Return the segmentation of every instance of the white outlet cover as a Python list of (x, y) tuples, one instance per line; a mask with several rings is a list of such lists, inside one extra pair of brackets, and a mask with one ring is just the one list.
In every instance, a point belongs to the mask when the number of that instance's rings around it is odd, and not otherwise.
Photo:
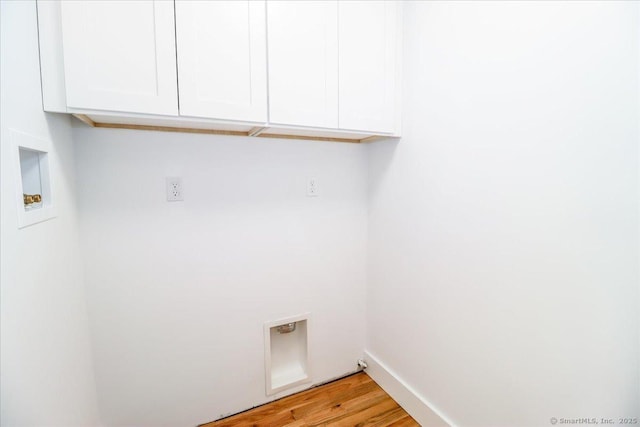
[(309, 178), (308, 182), (307, 183), (307, 196), (310, 197), (315, 197), (319, 196), (319, 183), (317, 178)]
[(167, 201), (184, 201), (183, 192), (182, 179), (179, 177), (166, 177), (166, 193)]

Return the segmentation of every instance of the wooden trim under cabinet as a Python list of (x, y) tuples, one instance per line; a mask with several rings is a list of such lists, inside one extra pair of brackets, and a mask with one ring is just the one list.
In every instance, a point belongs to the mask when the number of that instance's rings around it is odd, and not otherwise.
[(76, 118), (91, 127), (100, 128), (123, 129), (168, 132), (174, 132), (198, 134), (206, 134), (265, 138), (305, 140), (350, 143), (359, 143), (370, 142), (388, 137), (387, 136), (373, 135), (362, 138), (345, 138), (320, 136), (298, 135), (271, 133), (264, 133), (269, 131), (269, 127), (255, 127), (247, 131), (237, 131), (199, 128), (181, 127), (150, 125), (123, 124), (115, 123), (103, 123), (94, 121), (88, 116), (84, 114), (71, 114)]

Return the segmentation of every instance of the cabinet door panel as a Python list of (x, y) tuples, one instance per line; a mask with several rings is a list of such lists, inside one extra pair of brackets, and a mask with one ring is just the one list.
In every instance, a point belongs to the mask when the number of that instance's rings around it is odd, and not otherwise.
[(396, 24), (397, 3), (393, 1), (339, 1), (339, 103), (340, 107), (339, 122), (340, 129), (347, 129), (390, 133), (394, 131), (394, 108), (396, 89), (395, 83), (396, 67), (396, 39), (397, 35)]
[(338, 102), (337, 1), (267, 1), (267, 14), (269, 63), (269, 113), (271, 122), (278, 124), (338, 128)]
[(267, 116), (266, 45), (265, 1), (190, 1), (176, 0), (176, 22), (180, 110), (180, 115), (210, 118), (266, 122)]
[(143, 0), (139, 1), (63, 1), (61, 7), (67, 99), (67, 105), (72, 108), (78, 108), (169, 115), (177, 115), (177, 93), (175, 47), (174, 15), (173, 2)]

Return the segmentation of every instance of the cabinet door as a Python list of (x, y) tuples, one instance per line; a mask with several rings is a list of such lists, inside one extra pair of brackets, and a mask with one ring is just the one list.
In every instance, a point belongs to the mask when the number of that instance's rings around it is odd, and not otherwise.
[(390, 133), (394, 131), (395, 117), (396, 79), (397, 9), (397, 1), (339, 1), (339, 128), (346, 129)]
[(176, 0), (176, 25), (180, 115), (222, 119), (267, 122), (266, 33), (265, 1), (190, 1)]
[(269, 67), (269, 114), (271, 123), (332, 128), (338, 128), (338, 102), (337, 1), (267, 1), (267, 12)]
[(169, 115), (177, 115), (177, 93), (174, 18), (173, 2), (143, 0), (139, 1), (63, 1), (61, 7), (67, 102), (68, 107), (75, 108)]

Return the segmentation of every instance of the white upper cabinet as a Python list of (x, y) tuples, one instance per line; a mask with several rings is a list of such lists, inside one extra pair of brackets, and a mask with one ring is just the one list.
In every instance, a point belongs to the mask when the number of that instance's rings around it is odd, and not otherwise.
[(395, 129), (396, 74), (397, 16), (398, 3), (394, 1), (340, 1), (338, 13), (339, 31), (339, 125), (340, 129), (360, 130), (384, 133), (392, 133)]
[(87, 124), (97, 126), (186, 128), (238, 135), (272, 137), (277, 136), (359, 141), (375, 136), (399, 136), (400, 110), (400, 59), (402, 2), (394, 0), (214, 0), (38, 0), (39, 39), (43, 102), (46, 111), (73, 113)]
[(269, 106), (270, 122), (277, 124), (330, 128), (338, 128), (338, 60), (337, 1), (267, 1), (268, 48), (269, 62)]
[(170, 1), (63, 1), (61, 5), (62, 30), (67, 107), (74, 108), (168, 115), (178, 115), (174, 12), (174, 4)]
[(388, 134), (396, 132), (397, 57), (399, 4), (395, 1), (342, 1), (267, 1), (267, 16), (269, 63), (269, 97), (270, 121), (275, 124), (331, 128), (354, 131)]
[(267, 122), (266, 7), (264, 1), (201, 1), (175, 0), (180, 116), (263, 122)]

